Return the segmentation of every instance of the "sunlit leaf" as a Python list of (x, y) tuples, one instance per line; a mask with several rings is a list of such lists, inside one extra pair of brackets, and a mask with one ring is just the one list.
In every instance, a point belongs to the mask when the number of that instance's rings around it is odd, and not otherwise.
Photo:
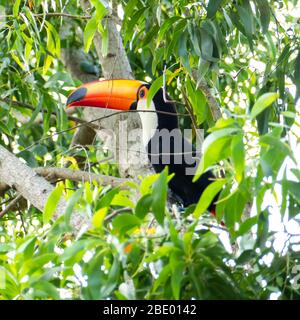
[(165, 208), (167, 197), (168, 183), (168, 170), (166, 167), (162, 172), (159, 177), (155, 182), (153, 186), (152, 199), (152, 208), (154, 215), (157, 220), (159, 224), (163, 224), (165, 213)]
[(97, 30), (98, 25), (98, 21), (96, 16), (95, 16), (91, 18), (86, 25), (86, 26), (84, 30), (84, 48), (86, 52), (88, 52), (90, 48), (95, 34)]
[(278, 94), (276, 93), (265, 93), (257, 99), (257, 100), (253, 106), (252, 110), (251, 108), (250, 118), (253, 119), (258, 115), (264, 110), (268, 107), (278, 98)]
[(59, 202), (63, 192), (64, 188), (63, 184), (59, 183), (54, 189), (49, 196), (47, 200), (43, 214), (43, 219), (44, 223), (48, 223), (52, 217)]
[(215, 181), (208, 185), (202, 194), (200, 198), (194, 211), (194, 217), (199, 218), (201, 214), (203, 214), (212, 202), (215, 197), (220, 191), (226, 182), (226, 180), (224, 179), (220, 179)]

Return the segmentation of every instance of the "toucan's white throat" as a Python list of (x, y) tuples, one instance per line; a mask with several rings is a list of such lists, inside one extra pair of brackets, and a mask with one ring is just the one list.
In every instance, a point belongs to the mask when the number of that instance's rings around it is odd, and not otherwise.
[(151, 103), (149, 107), (147, 107), (147, 103), (146, 99), (140, 99), (137, 104), (137, 108), (140, 112), (138, 112), (142, 123), (142, 127), (143, 137), (142, 136), (144, 148), (145, 147), (146, 148), (149, 142), (154, 135), (158, 127), (158, 116), (156, 112), (142, 112), (140, 111), (143, 110), (149, 110), (156, 111), (155, 105), (154, 104), (152, 100)]

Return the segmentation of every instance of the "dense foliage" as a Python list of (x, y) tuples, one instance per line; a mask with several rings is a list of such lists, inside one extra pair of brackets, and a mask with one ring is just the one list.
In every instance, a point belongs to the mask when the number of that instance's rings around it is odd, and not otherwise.
[[(66, 70), (62, 56), (65, 49), (86, 50), (86, 63), (81, 65), (82, 71), (102, 76), (93, 40), (96, 31), (102, 35), (102, 52), (106, 52), (109, 45), (105, 17), (111, 4), (122, 22), (120, 28), (127, 54), (136, 78), (153, 82), (152, 93), (163, 84), (163, 70), (166, 65), (167, 90), (172, 98), (191, 106), (196, 124), (206, 132), (202, 159), (198, 170), (198, 176), (210, 167), (223, 174), (204, 192), (197, 205), (181, 210), (167, 205), (167, 190), (168, 172), (139, 179), (139, 183), (128, 182), (127, 188), (111, 188), (94, 182), (76, 183), (68, 180), (58, 181), (43, 213), (26, 203), (5, 214), (0, 221), (0, 299), (42, 299), (46, 298), (103, 299), (109, 298), (126, 299), (267, 299), (271, 298), (296, 299), (300, 297), (299, 284), (300, 192), (299, 146), (300, 130), (298, 98), (300, 94), (300, 8), (296, 1), (239, 0), (233, 1), (211, 0), (194, 2), (185, 0), (117, 0), (110, 4), (104, 0), (92, 0), (85, 10), (79, 0), (18, 0), (0, 1), (0, 143), (32, 166), (52, 166), (78, 169), (77, 156), (83, 157), (92, 172), (118, 176), (117, 166), (107, 163), (98, 163), (104, 152), (99, 141), (83, 149), (69, 148), (75, 124), (69, 120), (64, 107), (67, 95), (80, 82)], [(89, 230), (74, 237), (69, 222), (74, 208), (91, 217), (92, 224)], [(202, 83), (209, 87), (221, 109), (222, 118), (215, 120)], [(55, 205), (60, 197), (68, 199), (68, 209), (60, 219), (50, 222)], [(209, 201), (221, 190), (215, 218), (206, 213)], [(2, 209), (15, 197), (15, 191), (11, 189), (1, 196)], [(190, 128), (192, 123), (190, 116), (179, 119), (182, 128)], [(177, 109), (182, 113), (187, 112), (180, 103)], [(69, 17), (50, 13), (69, 13)]]

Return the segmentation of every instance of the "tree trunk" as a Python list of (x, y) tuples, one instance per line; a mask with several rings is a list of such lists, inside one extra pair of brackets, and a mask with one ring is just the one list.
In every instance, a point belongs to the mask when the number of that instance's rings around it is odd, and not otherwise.
[[(102, 130), (97, 132), (98, 137), (104, 142), (104, 148), (111, 150), (111, 135), (115, 134), (115, 147), (116, 151), (114, 156), (118, 164), (121, 176), (135, 178), (139, 175), (145, 175), (152, 172), (149, 165), (145, 151), (141, 145), (141, 131), (141, 124), (138, 114), (123, 114), (110, 117), (98, 124)], [(133, 79), (133, 74), (123, 45), (121, 36), (117, 29), (114, 18), (108, 16), (103, 22), (109, 31), (109, 37), (108, 52), (106, 56), (102, 55), (101, 47), (102, 49), (100, 33), (95, 34), (94, 42), (101, 66), (103, 75), (105, 79), (121, 78), (126, 79)], [(81, 127), (76, 132), (72, 144), (78, 144), (85, 145), (93, 143), (94, 137), (91, 133), (92, 130), (87, 131), (86, 127)], [(111, 110), (105, 110), (97, 108), (85, 108), (83, 112), (85, 120), (90, 121), (111, 113)], [(75, 72), (76, 68), (73, 64), (78, 64), (78, 60), (68, 59), (69, 62), (67, 66), (74, 76), (84, 82), (86, 82), (81, 73)], [(86, 0), (81, 0), (83, 7), (87, 8), (90, 2)], [(129, 150), (135, 150), (137, 151), (126, 152)], [(108, 132), (112, 133), (108, 138)], [(128, 138), (134, 140), (129, 142)], [(143, 152), (139, 153), (140, 149)], [(130, 137), (128, 133), (131, 133)]]

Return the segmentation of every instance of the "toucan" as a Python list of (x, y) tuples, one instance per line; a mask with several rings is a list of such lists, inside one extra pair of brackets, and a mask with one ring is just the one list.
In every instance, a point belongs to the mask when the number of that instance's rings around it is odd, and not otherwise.
[[(151, 101), (147, 103), (147, 99), (151, 85), (145, 82), (136, 80), (114, 79), (109, 80), (100, 80), (88, 83), (81, 86), (71, 93), (67, 100), (67, 107), (75, 107), (75, 106), (104, 108), (120, 110), (137, 110), (141, 119), (142, 127), (142, 141), (148, 156), (150, 162), (156, 172), (160, 174), (167, 165), (170, 174), (174, 174), (169, 183), (169, 187), (180, 200), (184, 207), (197, 203), (204, 190), (215, 178), (214, 174), (210, 170), (201, 175), (199, 179), (193, 182), (194, 175), (191, 173), (197, 164), (199, 158), (192, 145), (184, 137), (179, 129), (179, 123), (175, 105), (164, 93), (163, 88), (159, 89)], [(213, 213), (215, 208), (214, 200), (208, 209)]]

